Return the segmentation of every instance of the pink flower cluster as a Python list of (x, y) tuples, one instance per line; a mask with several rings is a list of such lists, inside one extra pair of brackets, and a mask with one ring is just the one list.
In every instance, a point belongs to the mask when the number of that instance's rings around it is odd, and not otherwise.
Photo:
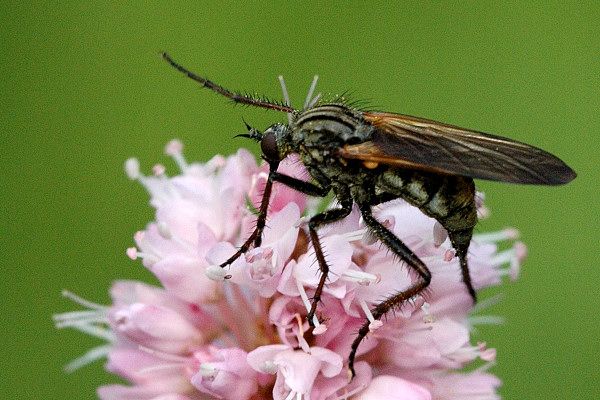
[[(369, 310), (380, 300), (407, 287), (412, 279), (405, 266), (369, 235), (356, 211), (343, 221), (318, 231), (332, 271), (312, 330), (305, 319), (320, 274), (307, 233), (306, 220), (320, 204), (279, 184), (274, 186), (268, 220), (261, 247), (252, 249), (223, 271), (217, 265), (229, 257), (251, 232), (256, 218), (251, 209), (258, 206), (268, 172), (245, 149), (230, 157), (217, 156), (205, 164), (187, 164), (179, 141), (171, 141), (165, 150), (181, 168), (181, 174), (167, 177), (164, 166), (156, 165), (151, 176), (141, 175), (137, 159), (126, 161), (127, 175), (147, 188), (156, 212), (156, 220), (134, 235), (135, 245), (126, 251), (131, 260), (139, 260), (160, 281), (162, 288), (135, 281), (116, 281), (111, 290), (113, 305), (101, 306), (86, 301), (70, 293), (66, 295), (89, 309), (54, 316), (57, 326), (75, 328), (108, 341), (69, 365), (71, 370), (102, 356), (108, 356), (107, 369), (132, 383), (99, 387), (99, 398), (106, 400), (276, 399), (280, 400), (389, 399), (393, 400), (458, 399), (497, 399), (498, 379), (486, 371), (495, 359), (495, 351), (482, 343), (471, 344), (470, 333), (476, 324), (494, 323), (498, 318), (475, 315), (485, 302), (474, 308), (461, 280), (459, 266), (443, 229), (437, 223), (400, 199), (376, 207), (374, 215), (397, 235), (430, 267), (433, 277), (429, 291), (380, 321), (374, 320)], [(526, 248), (514, 240), (516, 231), (508, 229), (500, 232), (476, 235), (470, 249), (469, 260), (476, 289), (499, 284), (505, 274), (515, 278)], [(367, 318), (372, 330), (359, 348), (354, 379), (350, 381), (346, 363), (355, 334)], [(290, 157), (279, 168), (288, 175), (308, 179), (301, 163)], [(506, 241), (503, 251), (498, 249), (500, 241)]]

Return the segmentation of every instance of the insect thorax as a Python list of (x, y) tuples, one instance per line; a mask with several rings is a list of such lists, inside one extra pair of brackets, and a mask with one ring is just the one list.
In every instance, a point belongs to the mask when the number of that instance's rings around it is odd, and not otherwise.
[(359, 112), (341, 104), (324, 104), (305, 111), (299, 114), (290, 126), (290, 144), (294, 151), (299, 153), (305, 162), (327, 163), (332, 160), (332, 155), (338, 149), (347, 144), (357, 144), (371, 139), (373, 127), (365, 122)]

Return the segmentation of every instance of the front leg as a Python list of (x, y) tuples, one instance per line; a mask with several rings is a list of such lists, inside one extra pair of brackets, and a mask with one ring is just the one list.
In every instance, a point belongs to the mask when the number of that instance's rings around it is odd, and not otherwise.
[[(417, 295), (425, 290), (431, 281), (431, 273), (425, 264), (393, 233), (373, 217), (370, 204), (358, 204), (365, 224), (369, 229), (383, 244), (397, 256), (406, 263), (409, 268), (417, 274), (417, 280), (411, 284), (408, 288), (403, 291), (390, 295), (377, 305), (372, 311), (373, 317), (378, 320), (389, 311), (399, 307), (411, 298)], [(360, 344), (370, 330), (370, 321), (367, 320), (358, 331), (358, 334), (351, 346), (351, 351), (349, 357), (349, 367), (352, 377), (355, 375), (354, 364), (356, 353)]]
[(323, 197), (326, 196), (330, 189), (330, 186), (326, 181), (320, 186), (276, 172), (280, 162), (269, 162), (269, 173), (262, 198), (256, 225), (256, 227), (250, 236), (231, 257), (221, 264), (220, 267), (223, 268), (230, 265), (242, 255), (247, 252), (252, 245), (259, 248), (262, 238), (262, 234), (266, 224), (268, 209), (273, 183), (276, 181), (307, 195)]
[(273, 176), (277, 173), (277, 169), (279, 165), (279, 162), (269, 162), (269, 173), (260, 206), (256, 226), (253, 232), (250, 236), (231, 257), (221, 264), (220, 267), (223, 268), (231, 264), (243, 254), (246, 253), (254, 242), (255, 247), (261, 246), (260, 245), (262, 234), (265, 226), (269, 203), (272, 190), (273, 180)]

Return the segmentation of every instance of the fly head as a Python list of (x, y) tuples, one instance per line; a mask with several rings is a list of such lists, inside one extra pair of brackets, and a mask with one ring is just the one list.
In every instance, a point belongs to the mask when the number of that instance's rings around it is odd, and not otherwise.
[(249, 133), (239, 134), (235, 137), (245, 137), (255, 140), (260, 143), (261, 151), (265, 160), (269, 162), (278, 162), (284, 159), (292, 150), (287, 142), (289, 142), (290, 130), (288, 126), (280, 123), (276, 123), (267, 128), (264, 132), (261, 132), (254, 128), (253, 128), (246, 124)]

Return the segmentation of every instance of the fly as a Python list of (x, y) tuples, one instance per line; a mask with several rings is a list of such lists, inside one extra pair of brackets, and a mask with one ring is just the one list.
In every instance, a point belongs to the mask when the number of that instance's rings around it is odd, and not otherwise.
[[(321, 273), (307, 317), (311, 326), (329, 272), (317, 231), (319, 227), (341, 220), (351, 213), (353, 204), (357, 203), (365, 224), (376, 237), (416, 273), (417, 279), (405, 290), (390, 296), (372, 309), (373, 317), (378, 320), (389, 311), (424, 291), (431, 282), (431, 274), (427, 266), (397, 237), (372, 215), (372, 207), (400, 197), (436, 220), (444, 227), (459, 260), (464, 285), (475, 303), (476, 297), (467, 261), (467, 253), (477, 219), (473, 178), (522, 184), (557, 185), (568, 183), (576, 177), (576, 173), (557, 157), (541, 149), (509, 139), (426, 119), (400, 114), (359, 110), (342, 102), (308, 104), (304, 109), (298, 110), (288, 105), (234, 92), (188, 70), (163, 53), (163, 58), (172, 66), (203, 86), (237, 103), (288, 113), (288, 124), (275, 123), (262, 132), (248, 126), (248, 133), (241, 135), (259, 141), (263, 157), (269, 165), (269, 172), (254, 231), (236, 252), (219, 266), (224, 268), (232, 263), (253, 246), (260, 247), (273, 183), (278, 182), (309, 196), (323, 197), (332, 191), (340, 206), (312, 216), (308, 223), (309, 234)], [(279, 163), (291, 153), (297, 153), (313, 179), (311, 183), (277, 172)], [(369, 320), (359, 330), (350, 350), (349, 368), (354, 377), (354, 359), (359, 345), (369, 331)]]

